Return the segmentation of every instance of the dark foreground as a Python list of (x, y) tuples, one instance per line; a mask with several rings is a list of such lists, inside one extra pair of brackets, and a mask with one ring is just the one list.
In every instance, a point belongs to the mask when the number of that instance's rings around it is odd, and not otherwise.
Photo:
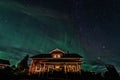
[(0, 80), (120, 80), (120, 77), (115, 73), (110, 72), (106, 72), (102, 75), (101, 73), (96, 74), (93, 72), (82, 71), (81, 73), (66, 73), (58, 72), (48, 73), (44, 73), (36, 75), (27, 75), (23, 73), (19, 74), (8, 73), (10, 72), (6, 70), (1, 70), (0, 73)]
[(55, 72), (57, 71), (49, 72), (50, 73), (46, 72), (46, 73), (34, 74), (28, 75), (28, 72), (25, 71), (23, 72), (16, 70), (14, 70), (10, 68), (0, 69), (0, 80), (120, 80), (120, 76), (119, 75), (114, 67), (115, 66), (110, 65), (105, 67), (107, 68), (107, 71), (104, 73), (97, 73), (97, 74), (93, 72), (85, 71), (82, 70), (81, 72), (73, 72), (75, 73), (71, 72), (67, 73), (61, 72)]

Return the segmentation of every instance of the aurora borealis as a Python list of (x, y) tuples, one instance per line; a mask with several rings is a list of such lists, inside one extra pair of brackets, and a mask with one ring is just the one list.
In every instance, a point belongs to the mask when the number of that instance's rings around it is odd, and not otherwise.
[(107, 3), (107, 0), (99, 2), (100, 1), (96, 2), (95, 0), (62, 0), (58, 1), (54, 0), (48, 1), (50, 0), (0, 0), (0, 58), (10, 60), (11, 64), (17, 64), (26, 54), (33, 55), (38, 54), (37, 51), (39, 51), (42, 53), (47, 53), (53, 49), (55, 48), (59, 48), (64, 51), (69, 51), (73, 53), (78, 53), (84, 57), (84, 63), (83, 67), (86, 69), (99, 71), (97, 70), (104, 70), (104, 64), (113, 64), (119, 71), (120, 69), (120, 62), (119, 58), (120, 54), (119, 45), (120, 45), (119, 18), (119, 12), (120, 14), (119, 7), (120, 7), (117, 3), (116, 0), (109, 0), (109, 3)]

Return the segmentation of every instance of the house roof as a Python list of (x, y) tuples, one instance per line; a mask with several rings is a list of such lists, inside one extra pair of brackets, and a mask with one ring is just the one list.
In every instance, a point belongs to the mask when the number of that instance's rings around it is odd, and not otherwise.
[(50, 59), (45, 61), (46, 62), (81, 62), (78, 60), (74, 60), (62, 59)]
[[(61, 58), (83, 58), (83, 57), (77, 54), (72, 53), (66, 54), (68, 53), (64, 54)], [(32, 58), (52, 58), (51, 54), (39, 54), (37, 55), (30, 57)]]
[(3, 64), (10, 65), (10, 62), (7, 60), (0, 59), (0, 64)]
[(63, 51), (57, 48), (55, 49), (50, 52), (48, 52), (52, 54), (57, 53), (61, 53), (59, 54), (64, 53)]

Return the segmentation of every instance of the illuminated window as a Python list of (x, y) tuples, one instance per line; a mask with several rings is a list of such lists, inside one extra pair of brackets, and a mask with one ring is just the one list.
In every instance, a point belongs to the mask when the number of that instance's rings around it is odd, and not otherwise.
[(60, 55), (57, 55), (58, 58), (60, 58)]
[(37, 65), (36, 68), (36, 70), (40, 70), (40, 65)]
[(55, 58), (57, 58), (57, 55), (52, 56)]
[(62, 57), (58, 54), (55, 54), (54, 53), (53, 58), (59, 58)]
[(60, 66), (55, 66), (56, 69), (60, 68)]
[(74, 65), (70, 65), (68, 66), (69, 70), (70, 71), (72, 72), (75, 71), (75, 66)]

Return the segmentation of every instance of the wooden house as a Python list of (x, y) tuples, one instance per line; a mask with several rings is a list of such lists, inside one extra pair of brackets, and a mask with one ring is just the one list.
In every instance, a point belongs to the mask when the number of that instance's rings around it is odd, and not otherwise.
[(69, 72), (80, 72), (82, 68), (81, 66), (82, 62), (82, 56), (81, 56), (77, 54), (70, 53), (66, 53), (62, 51), (59, 49), (54, 49), (56, 50), (51, 50), (53, 51), (49, 52), (49, 54), (41, 54), (30, 57), (31, 62), (29, 68), (29, 72), (33, 74), (41, 73), (46, 72), (50, 72), (57, 71), (57, 72), (61, 71), (66, 73)]

